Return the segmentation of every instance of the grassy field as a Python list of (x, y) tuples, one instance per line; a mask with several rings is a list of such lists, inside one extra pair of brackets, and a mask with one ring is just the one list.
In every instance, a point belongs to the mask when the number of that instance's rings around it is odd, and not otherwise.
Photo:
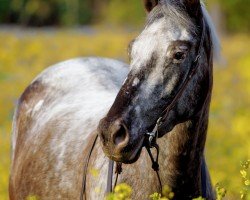
[[(14, 107), (18, 97), (25, 88), (39, 72), (48, 66), (60, 61), (75, 57), (96, 55), (115, 58), (123, 60), (127, 59), (126, 47), (128, 43), (137, 33), (118, 30), (114, 32), (96, 28), (83, 32), (74, 30), (62, 30), (58, 31), (50, 30), (45, 31), (31, 30), (6, 30), (0, 29), (0, 39), (1, 43), (0, 48), (0, 200), (8, 200), (8, 181), (10, 161), (10, 141), (11, 123)], [(206, 152), (208, 163), (212, 178), (214, 184), (220, 182), (228, 190), (227, 199), (240, 199), (239, 191), (242, 189), (242, 181), (240, 173), (240, 161), (247, 160), (250, 156), (250, 57), (250, 37), (246, 35), (235, 35), (228, 37), (223, 37), (222, 42), (224, 60), (223, 64), (215, 66), (214, 75), (215, 73), (214, 89), (211, 110), (209, 131)]]

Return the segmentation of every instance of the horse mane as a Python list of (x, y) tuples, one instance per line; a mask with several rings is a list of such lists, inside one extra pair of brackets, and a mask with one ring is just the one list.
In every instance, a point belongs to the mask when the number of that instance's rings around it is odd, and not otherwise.
[(218, 61), (219, 60), (220, 60), (221, 55), (220, 51), (221, 53), (221, 47), (219, 37), (216, 30), (215, 26), (208, 12), (204, 3), (202, 2), (201, 4), (202, 12), (206, 22), (207, 22), (208, 26), (210, 30), (212, 42), (213, 50), (213, 55), (214, 59)]

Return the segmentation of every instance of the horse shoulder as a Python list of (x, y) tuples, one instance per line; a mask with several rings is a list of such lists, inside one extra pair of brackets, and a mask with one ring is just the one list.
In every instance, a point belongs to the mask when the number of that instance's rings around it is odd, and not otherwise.
[(13, 151), (10, 187), (10, 193), (20, 194), (19, 199), (24, 196), (28, 196), (31, 192), (39, 196), (46, 195), (55, 198), (60, 198), (54, 194), (64, 195), (78, 184), (79, 174), (81, 170), (82, 166), (78, 159), (82, 160), (85, 155), (84, 151), (92, 132), (94, 131), (101, 117), (103, 117), (112, 103), (127, 71), (124, 64), (108, 59), (94, 58), (86, 59), (75, 59), (58, 64), (47, 69), (43, 72), (29, 85), (21, 96), (16, 110), (13, 125), (12, 148)]

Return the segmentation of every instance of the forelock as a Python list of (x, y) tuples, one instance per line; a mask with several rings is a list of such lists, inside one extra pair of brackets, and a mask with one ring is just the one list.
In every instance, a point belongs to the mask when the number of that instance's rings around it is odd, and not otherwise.
[(194, 22), (188, 14), (186, 10), (185, 11), (185, 6), (180, 1), (170, 0), (162, 0), (149, 14), (147, 20), (146, 27), (150, 25), (156, 21), (157, 20), (163, 18), (170, 19), (178, 24), (188, 30), (193, 34), (197, 34), (197, 27)]

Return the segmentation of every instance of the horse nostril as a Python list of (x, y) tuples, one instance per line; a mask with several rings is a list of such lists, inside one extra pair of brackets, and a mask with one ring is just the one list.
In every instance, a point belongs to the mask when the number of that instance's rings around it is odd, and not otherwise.
[(113, 141), (116, 146), (125, 145), (128, 143), (128, 133), (125, 126), (122, 124), (121, 124), (119, 129), (113, 134)]

